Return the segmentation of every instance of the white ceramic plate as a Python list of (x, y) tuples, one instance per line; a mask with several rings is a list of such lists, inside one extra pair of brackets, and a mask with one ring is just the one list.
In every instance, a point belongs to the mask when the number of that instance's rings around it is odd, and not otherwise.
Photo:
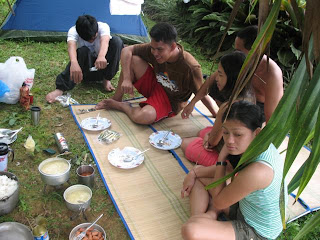
[(98, 117), (98, 126), (95, 128), (93, 127), (96, 122), (97, 122), (97, 118), (95, 117), (90, 117), (81, 121), (81, 127), (86, 130), (95, 131), (100, 131), (109, 128), (111, 125), (111, 121), (109, 119), (105, 118)]
[[(142, 152), (138, 149), (133, 147), (126, 147), (122, 149), (118, 148), (114, 149), (109, 152), (108, 157), (109, 162), (114, 166), (118, 168), (127, 169), (129, 169), (137, 167), (143, 163), (144, 159), (144, 155), (142, 154), (139, 156), (135, 158), (135, 156), (136, 156)], [(125, 160), (131, 157), (135, 159), (127, 163)]]
[[(14, 142), (15, 140), (16, 142), (17, 136), (19, 134), (17, 134), (11, 139), (6, 137), (0, 138), (0, 143), (5, 143), (9, 145), (10, 144)], [(3, 134), (7, 134), (12, 132), (12, 130), (8, 129), (0, 129), (0, 133)]]
[(162, 141), (167, 133), (167, 131), (159, 131), (152, 133), (149, 137), (149, 141), (152, 146), (159, 149), (164, 150), (170, 150), (178, 148), (181, 144), (182, 140), (180, 136), (179, 135), (172, 132), (169, 133), (167, 137), (167, 140), (165, 140), (163, 145), (162, 146), (158, 144), (161, 139)]

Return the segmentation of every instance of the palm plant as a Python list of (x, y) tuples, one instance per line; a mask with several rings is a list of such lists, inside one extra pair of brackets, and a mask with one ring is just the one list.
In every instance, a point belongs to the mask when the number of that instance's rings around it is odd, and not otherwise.
[[(240, 170), (239, 166), (248, 164), (261, 153), (272, 143), (278, 148), (286, 136), (290, 132), (290, 136), (285, 159), (283, 181), (303, 145), (312, 139), (313, 141), (310, 155), (303, 165), (294, 176), (288, 186), (288, 191), (291, 192), (297, 188), (299, 188), (295, 198), (298, 199), (314, 173), (320, 161), (320, 114), (319, 110), (320, 100), (320, 28), (318, 27), (320, 20), (320, 15), (316, 13), (320, 6), (320, 0), (310, 0), (306, 1), (306, 9), (304, 13), (299, 8), (300, 0), (291, 0), (286, 3), (287, 7), (292, 9), (291, 13), (302, 33), (303, 38), (302, 47), (303, 45), (301, 60), (286, 90), (284, 95), (266, 126), (258, 136), (256, 137), (242, 157), (237, 167), (234, 172), (222, 179), (207, 186), (207, 188), (214, 187), (233, 175)], [(261, 58), (268, 48), (272, 36), (276, 29), (276, 24), (281, 6), (281, 0), (276, 0), (272, 1), (266, 0), (254, 0), (255, 3), (259, 2), (259, 33), (246, 59), (238, 78), (236, 86), (229, 101), (231, 102), (236, 98), (243, 88), (250, 80)], [(320, 223), (320, 212), (317, 212), (304, 227), (294, 239), (299, 239), (309, 232), (312, 228)], [(243, 0), (237, 0), (235, 4), (226, 29), (226, 33), (231, 25), (238, 8), (241, 4)], [(281, 201), (281, 211), (284, 220), (284, 201)]]

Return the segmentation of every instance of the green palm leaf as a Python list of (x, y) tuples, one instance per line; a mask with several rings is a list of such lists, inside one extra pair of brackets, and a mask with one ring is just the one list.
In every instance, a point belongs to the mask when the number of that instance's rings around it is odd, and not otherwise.
[(301, 148), (302, 148), (306, 138), (308, 137), (310, 132), (311, 132), (315, 125), (319, 109), (320, 97), (320, 66), (319, 64), (312, 79), (308, 88), (303, 96), (297, 115), (296, 121), (293, 124), (294, 128), (292, 128), (290, 136), (284, 169), (284, 176), (287, 174), (292, 164)]
[(306, 162), (306, 166), (302, 176), (300, 180), (300, 184), (298, 192), (296, 198), (297, 199), (305, 188), (316, 170), (318, 165), (320, 162), (320, 111), (318, 111), (318, 115), (317, 122), (315, 130), (315, 136), (314, 141), (312, 147), (312, 151), (309, 157)]

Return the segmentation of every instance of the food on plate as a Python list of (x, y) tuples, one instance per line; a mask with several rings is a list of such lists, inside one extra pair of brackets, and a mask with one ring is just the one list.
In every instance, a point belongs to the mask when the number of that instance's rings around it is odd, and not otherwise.
[(109, 130), (105, 130), (99, 134), (98, 139), (100, 141), (108, 144), (113, 142), (119, 139), (120, 137), (120, 133), (119, 133), (115, 131)]

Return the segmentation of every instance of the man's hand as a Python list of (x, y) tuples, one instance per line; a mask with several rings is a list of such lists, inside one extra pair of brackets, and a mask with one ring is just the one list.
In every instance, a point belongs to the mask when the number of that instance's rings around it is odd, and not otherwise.
[(70, 70), (70, 79), (76, 83), (76, 84), (80, 83), (83, 79), (83, 76), (82, 71), (78, 63), (79, 62), (73, 62), (75, 63), (71, 63)]
[(124, 79), (122, 85), (121, 84), (121, 89), (123, 94), (129, 94), (133, 96), (134, 94), (133, 89), (133, 85), (131, 81), (130, 80), (128, 81)]
[(107, 66), (107, 61), (105, 57), (103, 56), (98, 56), (95, 62), (95, 67), (98, 69), (105, 69)]

